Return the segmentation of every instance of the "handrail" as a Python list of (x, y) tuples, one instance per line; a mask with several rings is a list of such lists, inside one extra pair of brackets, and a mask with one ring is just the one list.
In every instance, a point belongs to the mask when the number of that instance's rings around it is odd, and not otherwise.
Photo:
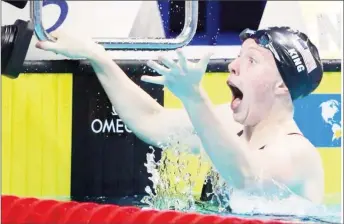
[[(105, 50), (173, 50), (182, 47), (186, 45), (191, 41), (194, 36), (196, 32), (198, 19), (198, 0), (193, 0), (191, 1), (185, 1), (185, 17), (183, 30), (181, 32), (176, 38), (113, 38), (103, 39), (105, 38), (93, 38), (96, 42), (104, 46)], [(34, 24), (35, 30), (35, 34), (39, 40), (44, 41), (56, 41), (56, 39), (47, 33), (43, 26), (42, 19), (42, 9), (43, 1), (30, 1), (31, 18)]]

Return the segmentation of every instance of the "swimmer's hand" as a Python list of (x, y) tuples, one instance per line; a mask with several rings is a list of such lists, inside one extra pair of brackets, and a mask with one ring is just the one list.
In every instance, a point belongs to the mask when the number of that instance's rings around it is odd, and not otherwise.
[(43, 50), (53, 52), (57, 54), (60, 54), (72, 59), (76, 59), (85, 58), (89, 59), (93, 57), (96, 53), (100, 52), (104, 52), (106, 50), (102, 46), (96, 43), (90, 38), (82, 37), (78, 37), (70, 35), (61, 31), (55, 31), (49, 34), (56, 38), (56, 42), (46, 41), (40, 41), (36, 43), (36, 47)]
[(147, 65), (158, 72), (161, 76), (147, 76), (145, 75), (141, 77), (141, 80), (150, 83), (162, 85), (166, 86), (171, 92), (179, 98), (182, 99), (190, 97), (200, 87), (200, 83), (205, 72), (211, 56), (212, 54), (208, 53), (196, 63), (191, 62), (187, 60), (180, 48), (176, 50), (178, 57), (178, 62), (174, 62), (172, 59), (165, 56), (160, 56), (159, 59), (166, 67), (163, 66), (153, 61), (149, 61)]

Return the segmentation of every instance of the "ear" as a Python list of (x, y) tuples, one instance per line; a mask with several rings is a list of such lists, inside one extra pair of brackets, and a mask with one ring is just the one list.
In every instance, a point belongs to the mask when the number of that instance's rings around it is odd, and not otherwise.
[(284, 80), (281, 80), (277, 82), (275, 86), (275, 94), (278, 95), (282, 95), (289, 94), (289, 91), (287, 87), (283, 81)]

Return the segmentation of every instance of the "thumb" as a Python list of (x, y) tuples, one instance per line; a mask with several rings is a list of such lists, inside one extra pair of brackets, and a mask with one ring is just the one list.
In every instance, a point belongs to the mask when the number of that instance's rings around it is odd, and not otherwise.
[(59, 48), (58, 44), (50, 41), (40, 41), (36, 43), (36, 47), (43, 50), (50, 51), (55, 51)]
[(151, 76), (143, 75), (141, 78), (142, 81), (154, 84), (164, 85), (165, 79), (163, 76)]
[(58, 39), (62, 36), (67, 34), (64, 32), (65, 31), (60, 30), (55, 30), (49, 33), (52, 37), (53, 37), (57, 39)]
[(208, 54), (204, 54), (206, 55), (202, 57), (198, 63), (199, 65), (200, 66), (204, 69), (206, 69), (211, 57), (213, 54), (214, 53), (206, 53)]

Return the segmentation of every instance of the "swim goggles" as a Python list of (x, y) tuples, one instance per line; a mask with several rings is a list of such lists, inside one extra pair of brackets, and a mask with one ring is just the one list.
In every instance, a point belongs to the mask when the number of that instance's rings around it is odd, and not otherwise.
[(269, 30), (261, 30), (255, 31), (248, 28), (244, 29), (239, 35), (239, 39), (240, 37), (241, 41), (244, 41), (249, 38), (253, 39), (258, 45), (271, 51), (277, 61), (282, 62), (279, 55), (273, 45), (273, 39), (269, 33), (267, 31)]

